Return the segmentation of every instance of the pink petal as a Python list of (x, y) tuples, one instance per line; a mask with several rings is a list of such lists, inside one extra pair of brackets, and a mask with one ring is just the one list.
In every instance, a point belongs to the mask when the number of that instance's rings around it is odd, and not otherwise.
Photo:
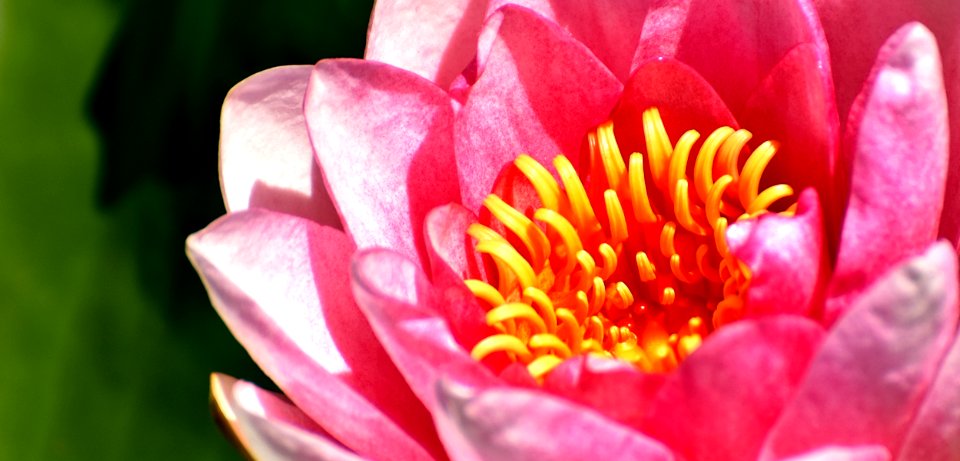
[(946, 461), (960, 459), (960, 393), (957, 388), (960, 381), (960, 336), (954, 338), (953, 346), (947, 355), (908, 432), (898, 458), (900, 460)]
[(782, 313), (808, 316), (821, 299), (828, 273), (826, 254), (823, 244), (823, 225), (819, 203), (815, 190), (807, 189), (799, 197), (797, 214), (793, 217), (785, 217), (774, 214), (767, 214), (756, 220), (745, 220), (732, 225), (727, 232), (727, 239), (732, 253), (749, 267), (751, 272), (750, 287), (747, 293), (746, 314), (752, 316)]
[(832, 446), (815, 450), (801, 455), (786, 458), (782, 461), (887, 461), (891, 459), (890, 454), (884, 447), (873, 445), (863, 445), (865, 446), (847, 447), (842, 447)]
[(483, 273), (482, 263), (475, 250), (472, 238), (467, 235), (466, 231), (470, 225), (477, 222), (477, 215), (458, 204), (450, 204), (433, 209), (428, 215), (424, 224), (424, 230), (434, 279), (442, 275), (438, 265), (443, 266), (461, 280), (480, 277)]
[(849, 201), (843, 226), (834, 277), (829, 291), (826, 318), (830, 322), (843, 313), (876, 276), (903, 259), (918, 253), (936, 238), (943, 199), (947, 165), (948, 127), (943, 85), (936, 43), (928, 30), (918, 23), (903, 27), (889, 40), (880, 54), (873, 76), (851, 111), (846, 143), (851, 175)]
[(777, 458), (832, 444), (848, 445), (871, 444), (883, 445), (895, 453), (934, 376), (956, 328), (958, 314), (957, 297), (957, 255), (949, 244), (941, 241), (923, 255), (914, 258), (881, 279), (862, 296), (848, 314), (838, 321), (811, 363), (800, 389), (771, 432), (764, 449), (766, 456)]
[(640, 40), (634, 53), (633, 67), (636, 68), (642, 63), (649, 60), (675, 56), (680, 42), (684, 32), (692, 0), (666, 0), (655, 2), (649, 6), (644, 22)]
[(950, 134), (950, 156), (943, 213), (941, 217), (940, 237), (948, 239), (960, 249), (960, 34), (956, 34), (959, 29), (956, 25), (960, 22), (960, 3), (951, 4), (954, 14), (950, 27), (946, 30), (950, 32), (945, 34), (943, 29), (936, 29), (937, 35), (941, 40), (944, 51), (944, 77), (947, 94)]
[(445, 374), (475, 386), (490, 386), (498, 381), (483, 365), (472, 359), (468, 353), (453, 337), (446, 319), (439, 312), (445, 299), (429, 284), (416, 264), (398, 253), (383, 249), (372, 249), (359, 252), (355, 257), (352, 268), (352, 283), (355, 296), (380, 341), (384, 346), (417, 396), (432, 412), (437, 410), (435, 387), (441, 375)]
[(960, 117), (960, 43), (950, 48), (952, 52), (944, 62), (945, 70), (944, 74), (949, 108), (949, 115), (950, 137), (953, 141), (950, 146), (950, 158), (945, 192), (943, 212), (941, 216), (939, 236), (948, 239), (960, 249), (960, 140)]
[[(789, 184), (797, 192), (809, 187), (815, 187), (823, 202), (831, 236), (838, 234), (843, 200), (832, 195), (835, 189), (835, 169), (839, 148), (839, 122), (834, 101), (831, 77), (822, 65), (828, 61), (826, 50), (808, 42), (793, 49), (774, 67), (747, 101), (741, 121), (742, 125), (753, 133), (754, 146), (770, 139), (780, 143), (780, 150), (765, 172), (765, 177), (780, 183)], [(831, 243), (835, 249), (835, 239)]]
[(690, 67), (674, 59), (662, 58), (641, 63), (633, 75), (627, 82), (613, 118), (617, 139), (623, 152), (646, 152), (642, 115), (645, 110), (657, 106), (671, 139), (675, 142), (688, 130), (695, 129), (705, 137), (721, 126), (739, 127), (726, 105), (706, 80)]
[(504, 385), (520, 388), (539, 389), (540, 385), (534, 377), (530, 374), (528, 369), (522, 363), (514, 362), (504, 367), (498, 376), (502, 380)]
[(429, 210), (439, 205), (459, 201), (456, 167), (453, 156), (452, 108), (449, 96), (431, 83), (406, 71), (375, 62), (344, 59), (320, 61), (315, 67), (307, 91), (305, 110), (311, 139), (346, 230), (360, 248), (382, 246), (392, 248), (408, 256), (426, 259), (421, 232), (423, 218)]
[(211, 396), (214, 401), (215, 406), (214, 410), (227, 419), (227, 423), (232, 424), (237, 422), (238, 413), (250, 413), (278, 424), (287, 424), (318, 435), (326, 435), (322, 428), (282, 395), (264, 390), (251, 383), (244, 381), (219, 373), (212, 373), (211, 378)]
[[(739, 113), (753, 89), (757, 87), (775, 65), (794, 47), (809, 43), (825, 50), (825, 44), (816, 14), (805, 0), (765, 0), (750, 2), (738, 0), (671, 0), (661, 2), (650, 10), (644, 24), (644, 29), (634, 62), (638, 63), (659, 56), (673, 57), (691, 66), (707, 79), (735, 114)], [(829, 63), (821, 62), (827, 74)]]
[(188, 254), (202, 277), (215, 307), (236, 337), (265, 372), (299, 407), (333, 436), (358, 453), (375, 458), (433, 459), (426, 450), (440, 451), (426, 411), (403, 384), (401, 377), (379, 344), (350, 296), (347, 266), (353, 246), (343, 233), (294, 216), (262, 210), (249, 210), (226, 216), (188, 239)]
[(596, 0), (588, 2), (573, 0), (493, 0), (487, 10), (491, 12), (507, 4), (514, 4), (529, 8), (535, 11), (559, 25), (591, 50), (610, 70), (620, 81), (626, 81), (631, 73), (631, 65), (650, 0)]
[(225, 375), (214, 373), (211, 377), (211, 395), (217, 419), (251, 459), (330, 461), (359, 461), (363, 459), (336, 442), (296, 407), (291, 404), (283, 397), (261, 389), (254, 385)]
[[(941, 49), (949, 108), (951, 139), (960, 139), (960, 26), (960, 3), (952, 0), (881, 0), (872, 2), (870, 8), (864, 8), (862, 3), (856, 0), (813, 0), (819, 12), (833, 58), (835, 79), (837, 84), (837, 98), (841, 116), (845, 116), (859, 92), (873, 65), (874, 54), (897, 29), (909, 21), (919, 21), (932, 30)], [(944, 213), (940, 225), (940, 236), (957, 243), (960, 239), (960, 142), (952, 142), (951, 148), (950, 167), (946, 190)]]
[(565, 361), (549, 373), (543, 383), (544, 390), (588, 407), (613, 420), (632, 427), (640, 428), (645, 415), (649, 412), (655, 398), (666, 379), (667, 375), (641, 372), (635, 367), (622, 361), (586, 356), (578, 356)]
[[(510, 163), (503, 168), (489, 193), (496, 195), (517, 210), (532, 215), (535, 211), (543, 206), (538, 194), (530, 181), (514, 163)], [(503, 234), (510, 232), (486, 209), (482, 207), (479, 211), (479, 222)]]
[(475, 56), (477, 37), (480, 31), (489, 0), (430, 0), (414, 2), (399, 0), (377, 0), (375, 4), (367, 39), (366, 59), (382, 62), (412, 71), (436, 83), (442, 88), (446, 88), (451, 82)]
[(443, 380), (437, 392), (446, 414), (437, 420), (444, 440), (451, 449), (453, 459), (476, 460), (528, 460), (549, 461), (598, 459), (606, 461), (625, 460), (674, 460), (673, 455), (663, 446), (640, 433), (605, 418), (591, 410), (534, 390), (506, 388), (496, 388), (481, 392)]
[(468, 226), (477, 221), (476, 217), (468, 210), (457, 204), (451, 204), (434, 209), (427, 215), (424, 228), (432, 273), (432, 281), (443, 301), (436, 304), (439, 313), (447, 322), (456, 341), (461, 344), (474, 345), (484, 338), (496, 332), (486, 324), (486, 313), (476, 300), (475, 296), (468, 290), (463, 281), (469, 278), (475, 278), (482, 264), (478, 254), (474, 250), (472, 240), (466, 233)]
[(735, 460), (755, 459), (769, 429), (794, 393), (801, 378), (823, 335), (821, 327), (808, 319), (795, 316), (778, 316), (755, 320), (745, 320), (720, 328), (668, 378), (648, 417), (645, 431), (663, 442), (688, 459)]
[[(871, 2), (871, 7), (866, 9), (860, 0), (811, 0), (817, 9), (830, 50), (836, 84), (837, 102), (841, 116), (845, 116), (871, 73), (875, 56), (890, 36), (902, 26), (911, 21), (919, 21), (932, 30), (944, 51), (943, 57), (954, 57), (952, 71), (956, 72), (956, 59), (958, 30), (957, 26), (960, 22), (960, 4), (952, 0), (878, 0)], [(948, 81), (957, 78), (954, 74), (949, 76)]]
[(254, 207), (273, 210), (308, 218), (323, 224), (340, 227), (339, 219), (324, 185), (321, 172), (315, 161), (302, 111), (303, 100), (311, 66), (287, 66), (270, 69), (254, 75), (237, 84), (229, 93), (224, 103), (221, 116), (220, 167), (222, 192), (228, 211), (239, 211)]
[(501, 169), (522, 153), (527, 153), (546, 164), (558, 153), (564, 153), (576, 160), (586, 131), (607, 119), (621, 91), (621, 84), (589, 50), (558, 27), (532, 11), (517, 6), (509, 6), (502, 9), (488, 21), (489, 53), (479, 55), (479, 76), (457, 117), (457, 162), (461, 176), (461, 188), (464, 205), (469, 209), (476, 210), (493, 185)]

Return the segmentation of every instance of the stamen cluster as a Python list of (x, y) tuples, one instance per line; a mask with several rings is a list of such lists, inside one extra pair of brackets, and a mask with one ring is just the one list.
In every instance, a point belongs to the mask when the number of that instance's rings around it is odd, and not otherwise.
[[(656, 107), (643, 113), (643, 131), (647, 154), (636, 152), (624, 159), (609, 121), (587, 135), (587, 163), (579, 173), (563, 154), (552, 160), (557, 178), (535, 159), (522, 154), (513, 162), (534, 188), (541, 202), (539, 208), (519, 211), (496, 195), (487, 196), (484, 206), (504, 233), (476, 222), (466, 231), (476, 242), (476, 249), (488, 264), (487, 280), (467, 279), (467, 286), (487, 309), (486, 322), (498, 332), (478, 342), (471, 351), (474, 358), (481, 361), (498, 353), (524, 364), (533, 377), (539, 379), (567, 358), (585, 353), (618, 358), (651, 372), (669, 371), (696, 349), (709, 332), (742, 317), (745, 296), (750, 284), (750, 270), (728, 250), (725, 234), (730, 223), (769, 212), (772, 206), (794, 194), (790, 185), (778, 184), (759, 191), (761, 176), (778, 149), (777, 142), (765, 141), (742, 161), (740, 157), (752, 135), (749, 131), (722, 127), (709, 134), (689, 160), (701, 135), (690, 129), (672, 144)], [(779, 212), (788, 216), (795, 212), (795, 203)]]

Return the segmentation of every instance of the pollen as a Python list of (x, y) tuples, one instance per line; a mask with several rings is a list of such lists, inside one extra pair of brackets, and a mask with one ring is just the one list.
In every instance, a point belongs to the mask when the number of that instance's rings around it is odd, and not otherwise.
[(549, 168), (527, 155), (521, 155), (513, 162), (539, 196), (539, 206), (519, 210), (496, 195), (489, 195), (482, 204), (491, 217), (487, 225), (475, 223), (466, 230), (486, 266), (486, 279), (469, 279), (466, 284), (486, 311), (486, 322), (495, 332), (472, 346), (472, 358), (490, 364), (520, 362), (538, 381), (567, 358), (587, 354), (620, 359), (648, 372), (668, 372), (694, 352), (711, 332), (741, 318), (751, 278), (749, 268), (729, 251), (724, 234), (731, 223), (772, 212), (788, 216), (795, 213), (794, 191), (789, 185), (777, 184), (760, 190), (762, 175), (779, 148), (777, 141), (765, 141), (751, 151), (747, 146), (753, 135), (748, 130), (720, 127), (701, 140), (700, 132), (689, 130), (672, 143), (657, 108), (646, 109), (642, 117), (646, 153), (622, 154), (610, 120), (586, 135), (584, 166), (578, 171), (564, 155), (556, 156)]

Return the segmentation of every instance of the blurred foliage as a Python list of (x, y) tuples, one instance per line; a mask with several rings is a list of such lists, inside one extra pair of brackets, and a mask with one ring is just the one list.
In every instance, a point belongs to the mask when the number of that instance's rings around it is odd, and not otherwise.
[(361, 56), (371, 0), (256, 1), (250, 0), (170, 0), (162, 2), (126, 0), (0, 0), (0, 297), (0, 460), (191, 460), (240, 459), (211, 423), (207, 405), (208, 374), (215, 370), (267, 383), (215, 314), (183, 251), (184, 239), (223, 213), (217, 180), (217, 142), (220, 103), (231, 86), (252, 73), (275, 65), (312, 62), (330, 56)]

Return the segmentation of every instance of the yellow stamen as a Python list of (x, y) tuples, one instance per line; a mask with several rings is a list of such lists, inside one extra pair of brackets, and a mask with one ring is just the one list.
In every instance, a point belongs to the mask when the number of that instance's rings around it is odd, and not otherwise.
[(565, 188), (572, 212), (573, 222), (580, 230), (588, 230), (592, 233), (598, 231), (600, 227), (593, 209), (580, 178), (578, 174), (569, 161), (562, 155), (554, 158), (554, 164), (560, 176)]
[(766, 189), (757, 196), (750, 204), (746, 211), (748, 214), (753, 215), (767, 210), (776, 202), (783, 198), (792, 196), (794, 192), (791, 186), (784, 184), (777, 184)]
[(517, 337), (505, 334), (497, 334), (483, 339), (472, 349), (471, 356), (476, 360), (482, 360), (488, 356), (495, 352), (507, 352), (515, 355), (522, 362), (527, 363), (534, 357), (525, 344)]
[(629, 182), (630, 186), (630, 196), (633, 207), (635, 219), (642, 223), (652, 223), (658, 220), (652, 209), (646, 189), (643, 170), (643, 156), (638, 153), (633, 153), (630, 158)]
[(606, 287), (603, 278), (599, 277), (594, 277), (593, 293), (592, 291), (593, 298), (590, 303), (589, 314), (591, 317), (596, 315), (604, 305), (606, 301)]
[(610, 244), (615, 245), (623, 241), (628, 237), (626, 219), (617, 194), (611, 188), (604, 192), (604, 199), (609, 221), (609, 227), (611, 235), (611, 240)]
[(698, 223), (694, 220), (688, 196), (688, 182), (684, 179), (679, 179), (675, 185), (674, 193), (675, 214), (679, 223), (688, 231), (701, 236), (706, 235), (706, 230)]
[(542, 270), (546, 254), (549, 250), (549, 242), (543, 231), (528, 218), (495, 195), (490, 195), (484, 201), (484, 205), (491, 213), (498, 220), (521, 240), (531, 257), (531, 264), (535, 271)]
[(679, 181), (686, 181), (686, 172), (689, 153), (694, 144), (699, 138), (700, 134), (692, 130), (685, 133), (680, 139), (674, 149), (669, 165), (669, 170), (668, 180), (670, 196), (676, 197), (677, 193), (676, 189)]
[(674, 244), (674, 240), (676, 233), (676, 225), (672, 222), (666, 222), (660, 232), (660, 247), (661, 253), (665, 258), (669, 258), (677, 252)]
[(533, 269), (527, 261), (508, 243), (504, 241), (484, 241), (477, 244), (476, 248), (477, 252), (490, 255), (497, 261), (508, 267), (512, 271), (512, 275), (516, 276), (523, 288), (534, 286), (536, 282), (536, 275)]
[(568, 220), (558, 213), (549, 209), (541, 208), (534, 213), (534, 218), (553, 230), (560, 238), (559, 245), (555, 246), (554, 253), (565, 260), (565, 264), (557, 275), (564, 275), (568, 274), (573, 270), (577, 263), (576, 256), (582, 249), (582, 244), (576, 229), (572, 226)]
[(727, 187), (732, 183), (733, 179), (730, 175), (725, 175), (717, 179), (715, 183), (710, 187), (706, 201), (706, 215), (709, 224), (715, 228), (717, 221), (721, 219), (722, 203), (722, 197)]
[(597, 136), (599, 144), (599, 150), (601, 154), (601, 158), (608, 180), (611, 189), (615, 191), (619, 189), (625, 170), (624, 160), (615, 139), (613, 131), (613, 123), (608, 121), (601, 125), (597, 130)]
[(524, 302), (535, 307), (538, 313), (543, 320), (546, 328), (548, 332), (553, 333), (557, 330), (557, 322), (554, 305), (547, 295), (539, 289), (534, 287), (528, 287), (523, 291)]
[(560, 357), (563, 358), (569, 358), (572, 354), (570, 347), (556, 336), (551, 334), (536, 334), (530, 338), (529, 346), (534, 349), (549, 349)]
[(514, 163), (529, 180), (534, 187), (544, 207), (550, 210), (559, 211), (560, 190), (558, 185), (549, 171), (533, 158), (524, 154), (520, 154)]
[(538, 357), (526, 367), (533, 378), (540, 379), (547, 373), (557, 366), (564, 360), (551, 354)]
[(713, 330), (742, 318), (751, 278), (750, 269), (730, 252), (725, 238), (728, 224), (769, 212), (772, 205), (788, 216), (796, 212), (796, 203), (784, 203), (795, 194), (788, 184), (775, 184), (760, 191), (761, 179), (779, 147), (775, 141), (764, 142), (747, 156), (741, 169), (741, 156), (752, 136), (749, 131), (720, 126), (701, 141), (698, 132), (689, 130), (672, 143), (656, 107), (643, 112), (642, 125), (646, 153), (635, 152), (625, 158), (618, 144), (612, 122), (605, 122), (587, 136), (585, 171), (579, 171), (561, 154), (552, 161), (558, 179), (534, 158), (521, 154), (514, 163), (534, 188), (541, 203), (525, 213), (493, 194), (483, 202), (496, 224), (472, 224), (466, 232), (476, 241), (476, 251), (484, 257), (488, 280), (466, 280), (467, 286), (487, 311), (486, 323), (498, 332), (474, 344), (471, 355), (481, 361), (494, 354), (525, 365), (529, 374), (539, 381), (566, 359), (583, 353), (618, 358), (649, 372), (669, 372), (696, 350)]
[(656, 108), (651, 108), (643, 113), (643, 128), (646, 135), (646, 145), (650, 161), (650, 167), (654, 182), (658, 188), (663, 189), (663, 184), (666, 178), (664, 169), (668, 164), (669, 159), (672, 154), (672, 148), (664, 126), (660, 117), (659, 112)]
[(750, 132), (741, 129), (736, 131), (727, 138), (721, 146), (718, 162), (722, 172), (721, 174), (730, 175), (735, 183), (739, 177), (738, 162), (740, 153), (752, 136)]
[(636, 257), (639, 275), (642, 282), (650, 282), (656, 279), (656, 268), (651, 262), (646, 253), (641, 251), (642, 252), (637, 253)]
[(487, 312), (486, 321), (491, 325), (504, 323), (509, 320), (525, 320), (533, 329), (537, 333), (543, 333), (547, 331), (546, 325), (543, 320), (532, 307), (524, 303), (507, 303), (499, 306)]
[(616, 270), (618, 261), (616, 252), (611, 245), (605, 243), (601, 243), (598, 249), (601, 255), (603, 263), (599, 276), (603, 280), (609, 278), (614, 272)]
[(708, 191), (713, 187), (713, 173), (714, 159), (720, 146), (734, 131), (731, 127), (721, 127), (713, 132), (704, 142), (697, 157), (695, 164), (695, 186), (699, 199), (706, 202)]
[(741, 180), (739, 184), (739, 198), (744, 209), (748, 209), (757, 198), (760, 180), (764, 170), (778, 149), (777, 143), (767, 141), (757, 148), (749, 158), (745, 164), (741, 176)]
[[(485, 302), (492, 307), (498, 306), (506, 302), (502, 294), (492, 286), (483, 281), (469, 279), (464, 281), (470, 291), (479, 299)], [(536, 290), (531, 287), (530, 289)]]

